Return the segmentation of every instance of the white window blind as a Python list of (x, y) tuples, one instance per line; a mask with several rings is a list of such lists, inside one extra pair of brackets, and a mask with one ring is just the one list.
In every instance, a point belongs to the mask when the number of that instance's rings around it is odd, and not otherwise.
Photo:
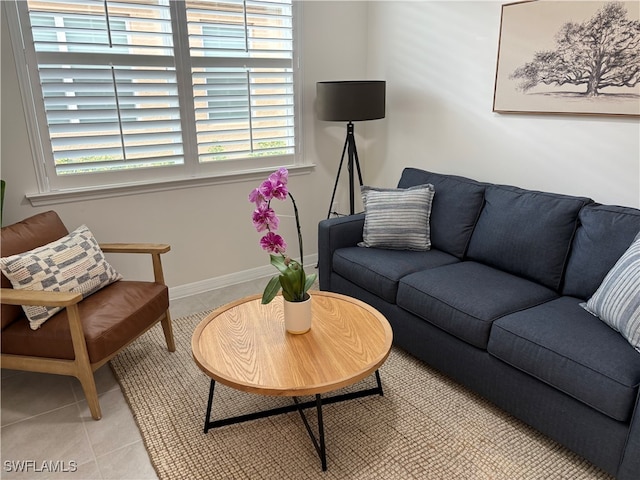
[(192, 68), (192, 77), (196, 118), (198, 153), (201, 162), (241, 157), (293, 153), (294, 143), (293, 77), (292, 66), (292, 14), (290, 2), (248, 1), (235, 0), (215, 2), (187, 1), (187, 16)]
[(293, 35), (293, 14), (291, 0), (170, 1), (166, 0), (19, 0), (14, 3), (20, 20), (26, 61), (31, 67), (31, 94), (43, 155), (45, 185), (50, 189), (107, 184), (114, 181), (180, 177), (258, 168), (261, 162), (270, 167), (265, 157), (278, 158), (281, 164), (293, 164), (295, 149), (295, 113)]

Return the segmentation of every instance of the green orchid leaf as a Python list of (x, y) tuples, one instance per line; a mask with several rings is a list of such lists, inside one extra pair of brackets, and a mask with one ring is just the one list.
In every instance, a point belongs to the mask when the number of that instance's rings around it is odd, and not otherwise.
[(266, 304), (270, 303), (277, 294), (281, 287), (280, 280), (280, 276), (276, 275), (271, 278), (264, 290), (261, 303)]
[(296, 270), (290, 270), (290, 274), (286, 276), (291, 280), (292, 290), (297, 299), (303, 293), (304, 279), (304, 272), (301, 268)]
[(270, 263), (279, 270), (281, 274), (286, 274), (289, 267), (285, 264), (285, 259), (286, 258), (281, 255), (272, 255), (274, 254), (270, 255)]
[(311, 288), (317, 277), (317, 276), (316, 272), (307, 276), (306, 275), (306, 279), (304, 287), (304, 292), (306, 292)]
[(280, 275), (279, 280), (282, 287), (283, 297), (288, 301), (296, 301), (296, 295), (295, 291), (294, 286), (290, 278), (286, 275)]

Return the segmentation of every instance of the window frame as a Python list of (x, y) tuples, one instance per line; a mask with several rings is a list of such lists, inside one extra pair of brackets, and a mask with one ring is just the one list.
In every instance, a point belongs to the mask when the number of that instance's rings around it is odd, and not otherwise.
[(18, 0), (14, 2), (3, 2), (7, 18), (29, 138), (38, 192), (27, 192), (26, 196), (33, 206), (39, 206), (168, 190), (260, 179), (267, 171), (283, 166), (295, 173), (308, 173), (315, 166), (303, 158), (301, 137), (302, 113), (302, 90), (300, 53), (302, 14), (301, 2), (292, 1), (292, 66), (294, 108), (293, 112), (295, 145), (293, 154), (261, 156), (201, 163), (198, 159), (193, 88), (191, 81), (191, 57), (180, 53), (189, 51), (186, 27), (186, 7), (184, 1), (170, 2), (174, 42), (174, 54), (182, 129), (184, 163), (178, 166), (146, 168), (113, 172), (105, 172), (64, 176), (64, 182), (58, 176), (52, 180), (51, 176), (56, 174), (39, 79), (38, 66), (32, 41), (30, 46), (26, 45), (32, 38), (28, 19), (18, 14)]

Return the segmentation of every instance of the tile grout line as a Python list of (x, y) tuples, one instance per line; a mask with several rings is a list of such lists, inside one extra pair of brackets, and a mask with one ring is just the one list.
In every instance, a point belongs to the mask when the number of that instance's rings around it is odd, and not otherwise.
[(94, 421), (90, 414), (89, 416), (89, 420), (85, 419), (82, 419), (82, 409), (79, 401), (77, 404), (78, 414), (82, 421), (82, 428), (84, 432), (86, 439), (92, 454), (92, 458), (98, 472), (101, 478), (96, 480), (101, 480), (104, 478), (103, 473), (97, 460), (97, 456), (95, 451), (94, 446), (86, 426), (87, 421)]
[(33, 415), (26, 417), (20, 419), (1, 426), (0, 429), (18, 424), (27, 421), (38, 418), (38, 417), (52, 413), (74, 405), (78, 405), (80, 403), (75, 399), (73, 402), (59, 406), (55, 408)]

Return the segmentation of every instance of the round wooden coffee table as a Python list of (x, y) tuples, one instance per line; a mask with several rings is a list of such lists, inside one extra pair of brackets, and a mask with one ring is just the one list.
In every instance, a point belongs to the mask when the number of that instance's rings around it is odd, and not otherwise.
[[(326, 471), (326, 456), (321, 405), (376, 394), (383, 394), (378, 368), (387, 359), (392, 343), (392, 330), (384, 316), (372, 307), (356, 299), (331, 292), (312, 291), (312, 326), (310, 331), (299, 336), (286, 333), (284, 325), (282, 297), (278, 295), (270, 304), (262, 305), (260, 294), (245, 298), (216, 309), (199, 324), (192, 337), (193, 358), (202, 371), (211, 378), (204, 432), (216, 427), (298, 410), (322, 462), (322, 469)], [(294, 398), (292, 405), (214, 421), (210, 421), (215, 381), (238, 390), (264, 395), (289, 396)], [(321, 395), (355, 383), (374, 373), (378, 387), (322, 398)], [(304, 414), (304, 409), (316, 406), (318, 418), (318, 440), (314, 435)], [(297, 396), (316, 395), (315, 401), (300, 402)]]

